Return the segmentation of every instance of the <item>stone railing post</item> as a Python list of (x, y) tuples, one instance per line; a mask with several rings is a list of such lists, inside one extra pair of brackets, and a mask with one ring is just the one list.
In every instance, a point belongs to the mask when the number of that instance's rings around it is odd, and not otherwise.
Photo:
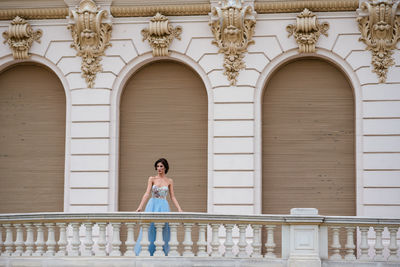
[[(288, 267), (321, 267), (320, 248), (320, 239), (319, 218), (316, 218), (311, 221), (310, 216), (318, 216), (318, 210), (311, 208), (296, 208), (291, 210), (291, 215), (298, 215), (294, 218), (288, 219), (290, 225), (284, 229), (290, 233), (282, 234), (282, 242), (288, 241), (289, 243), (287, 254), (288, 254)], [(283, 250), (282, 252), (283, 256), (285, 254)], [(311, 224), (314, 220), (315, 224)], [(307, 225), (303, 223), (307, 221)], [(320, 222), (322, 222), (322, 217)]]

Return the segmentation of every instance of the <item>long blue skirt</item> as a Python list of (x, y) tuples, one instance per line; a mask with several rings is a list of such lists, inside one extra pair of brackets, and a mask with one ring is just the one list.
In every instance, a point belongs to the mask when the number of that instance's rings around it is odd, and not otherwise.
[[(145, 212), (170, 212), (170, 208), (166, 199), (158, 198), (150, 198), (145, 208)], [(156, 238), (156, 231), (154, 223), (151, 223), (149, 229), (148, 234), (148, 238), (150, 242), (148, 249), (152, 257), (155, 250), (154, 242)], [(163, 248), (165, 255), (168, 255), (169, 249), (170, 231), (168, 223), (165, 223), (162, 234), (163, 234), (163, 239), (164, 243)], [(135, 245), (135, 254), (138, 256), (141, 250), (141, 246), (140, 244), (142, 237), (142, 230), (141, 228)]]

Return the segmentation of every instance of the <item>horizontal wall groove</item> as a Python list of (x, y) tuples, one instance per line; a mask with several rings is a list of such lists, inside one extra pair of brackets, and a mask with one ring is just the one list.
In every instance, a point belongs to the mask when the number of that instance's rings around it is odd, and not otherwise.
[(221, 102), (214, 102), (214, 104), (227, 104), (225, 105), (234, 104), (253, 104), (255, 103), (250, 101), (238, 102), (225, 102), (219, 101)]
[(108, 140), (111, 138), (109, 137), (71, 137), (71, 140)]
[(249, 204), (237, 203), (215, 203), (214, 206), (233, 206), (231, 205), (238, 206), (254, 206), (253, 204)]
[(254, 119), (214, 119), (214, 121), (254, 121)]
[(228, 169), (215, 169), (212, 171), (217, 172), (245, 172), (254, 171), (254, 169), (240, 169), (236, 170)]
[(391, 186), (393, 187), (387, 186), (364, 186), (364, 189), (400, 189), (400, 186)]
[(78, 153), (80, 154), (74, 153), (69, 154), (72, 156), (108, 156), (111, 154), (109, 153), (94, 153), (85, 154), (81, 153), (83, 154)]
[(109, 173), (109, 170), (72, 170), (69, 172), (74, 173)]
[(400, 169), (364, 169), (364, 171), (400, 171)]
[(110, 121), (72, 121), (70, 122), (75, 124), (76, 123), (110, 123)]
[(400, 204), (374, 204), (368, 203), (370, 204), (362, 204), (365, 206), (383, 206), (381, 207), (390, 206), (395, 207), (400, 206)]
[(388, 137), (392, 136), (397, 137), (395, 136), (400, 136), (400, 134), (365, 134), (362, 136), (369, 137)]
[(72, 106), (112, 106), (109, 104), (72, 104)]
[(214, 136), (214, 139), (231, 138), (229, 139), (240, 138), (254, 138), (254, 136)]
[(214, 153), (214, 155), (254, 155), (254, 153), (246, 152), (228, 152), (224, 153)]
[(381, 100), (363, 100), (363, 102), (400, 102), (400, 99), (383, 99)]
[(108, 206), (108, 204), (70, 204), (70, 206)]
[(92, 190), (101, 189), (111, 189), (108, 187), (70, 187), (70, 189), (78, 190), (81, 189), (94, 189)]
[(254, 186), (213, 186), (214, 189), (254, 189)]
[(400, 117), (363, 117), (363, 119), (367, 120), (372, 119), (376, 120), (379, 119), (383, 119), (381, 120), (386, 119), (400, 119)]

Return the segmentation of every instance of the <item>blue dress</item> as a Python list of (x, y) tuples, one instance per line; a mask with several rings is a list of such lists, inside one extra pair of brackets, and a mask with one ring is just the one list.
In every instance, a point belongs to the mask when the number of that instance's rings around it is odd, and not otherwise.
[[(166, 198), (169, 190), (167, 186), (158, 187), (153, 184), (151, 192), (152, 195), (145, 208), (145, 212), (170, 212), (170, 208), (168, 202)], [(155, 249), (154, 242), (156, 238), (156, 231), (154, 223), (151, 223), (149, 229), (148, 233), (148, 237), (150, 244), (148, 248), (151, 256), (153, 256)], [(168, 223), (165, 223), (165, 226), (163, 228), (163, 239), (164, 243), (163, 248), (165, 255), (168, 255), (169, 247), (168, 243), (170, 239), (170, 231)], [(140, 244), (142, 237), (142, 229), (141, 229), (135, 245), (135, 254), (138, 256), (141, 250), (141, 246)]]

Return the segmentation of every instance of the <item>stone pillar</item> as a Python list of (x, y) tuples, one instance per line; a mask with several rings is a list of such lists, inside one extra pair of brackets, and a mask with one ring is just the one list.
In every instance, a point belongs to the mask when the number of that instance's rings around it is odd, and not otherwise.
[[(283, 251), (283, 255), (288, 255), (288, 267), (321, 267), (320, 248), (320, 232), (319, 225), (323, 219), (318, 216), (318, 210), (311, 208), (296, 208), (291, 210), (291, 215), (297, 215), (292, 218), (288, 218), (288, 222), (292, 224), (282, 230), (287, 232), (282, 234), (282, 237), (289, 241), (289, 245), (284, 248), (288, 251)], [(309, 222), (315, 222), (315, 224)]]

